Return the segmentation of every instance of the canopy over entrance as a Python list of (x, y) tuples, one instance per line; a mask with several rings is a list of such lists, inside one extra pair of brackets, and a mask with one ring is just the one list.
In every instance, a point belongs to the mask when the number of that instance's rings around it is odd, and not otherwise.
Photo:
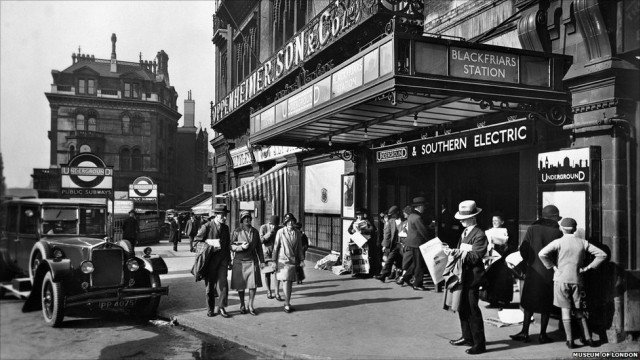
[(449, 125), (468, 119), (484, 119), (501, 112), (511, 115), (520, 113), (559, 125), (565, 121), (570, 96), (562, 87), (562, 77), (570, 64), (570, 57), (566, 56), (436, 38), (395, 33), (388, 35), (364, 49), (357, 55), (250, 117), (251, 144), (283, 144), (306, 147), (356, 147), (370, 141), (418, 131), (426, 127)]

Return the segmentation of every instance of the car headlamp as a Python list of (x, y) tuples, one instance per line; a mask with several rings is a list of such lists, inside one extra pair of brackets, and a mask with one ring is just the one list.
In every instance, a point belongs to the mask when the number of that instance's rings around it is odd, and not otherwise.
[(129, 271), (133, 272), (138, 270), (140, 266), (137, 260), (135, 259), (129, 259), (126, 264)]
[(88, 274), (92, 273), (94, 270), (95, 269), (93, 263), (90, 261), (85, 261), (81, 263), (80, 268), (83, 273)]
[(54, 259), (60, 259), (64, 257), (64, 254), (62, 250), (58, 248), (54, 248), (52, 254)]
[(143, 251), (144, 255), (148, 257), (151, 255), (152, 251), (151, 247), (146, 247)]

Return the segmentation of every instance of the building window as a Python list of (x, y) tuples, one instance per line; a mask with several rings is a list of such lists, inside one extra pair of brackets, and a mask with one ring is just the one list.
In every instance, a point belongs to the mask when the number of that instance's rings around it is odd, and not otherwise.
[(136, 117), (135, 119), (134, 117), (131, 123), (131, 128), (133, 135), (141, 135), (142, 133), (142, 119)]
[(130, 132), (130, 119), (129, 117), (125, 115), (122, 119), (122, 133), (125, 134), (129, 134)]
[(129, 83), (125, 83), (124, 86), (124, 97), (129, 98), (131, 97), (131, 84)]
[(90, 79), (86, 81), (88, 86), (87, 85), (88, 94), (92, 94), (91, 95), (95, 94), (95, 80), (91, 79)]
[(138, 97), (139, 99), (139, 85), (137, 84), (132, 84), (132, 97), (137, 99)]
[(77, 114), (76, 117), (76, 130), (85, 130), (86, 123), (85, 122), (85, 116), (82, 114)]
[(80, 146), (79, 152), (82, 153), (90, 153), (91, 151), (91, 147), (89, 145), (85, 144), (84, 144)]
[(131, 151), (127, 148), (122, 148), (119, 155), (120, 170), (126, 171), (131, 169)]
[(295, 32), (301, 29), (305, 24), (307, 16), (307, 10), (310, 6), (307, 4), (307, 0), (275, 0), (273, 4), (273, 32), (273, 40), (274, 50), (276, 50), (285, 44), (287, 40), (293, 36)]
[(88, 119), (87, 126), (87, 130), (90, 131), (97, 131), (97, 121), (95, 117), (91, 117)]
[(131, 159), (131, 166), (132, 170), (143, 170), (142, 159), (142, 155), (140, 149), (136, 148), (134, 148), (132, 152)]
[(78, 93), (80, 94), (84, 94), (86, 92), (85, 87), (85, 80), (83, 79), (79, 79), (78, 82)]

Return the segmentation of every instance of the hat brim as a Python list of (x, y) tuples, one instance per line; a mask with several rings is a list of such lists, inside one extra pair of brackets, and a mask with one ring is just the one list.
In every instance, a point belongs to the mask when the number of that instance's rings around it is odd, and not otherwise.
[(480, 212), (481, 214), (482, 209), (478, 207), (475, 209), (478, 211), (472, 214), (463, 215), (458, 212), (457, 211), (453, 218), (460, 220), (468, 219), (477, 216)]

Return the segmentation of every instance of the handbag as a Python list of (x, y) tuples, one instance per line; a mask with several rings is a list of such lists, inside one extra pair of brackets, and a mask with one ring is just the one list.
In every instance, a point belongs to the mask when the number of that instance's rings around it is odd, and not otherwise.
[(262, 270), (263, 273), (266, 274), (270, 274), (275, 272), (276, 270), (276, 264), (273, 260), (269, 260), (265, 262), (265, 266)]
[(297, 281), (303, 281), (305, 278), (305, 276), (303, 268), (301, 266), (297, 265), (296, 268), (296, 275)]

